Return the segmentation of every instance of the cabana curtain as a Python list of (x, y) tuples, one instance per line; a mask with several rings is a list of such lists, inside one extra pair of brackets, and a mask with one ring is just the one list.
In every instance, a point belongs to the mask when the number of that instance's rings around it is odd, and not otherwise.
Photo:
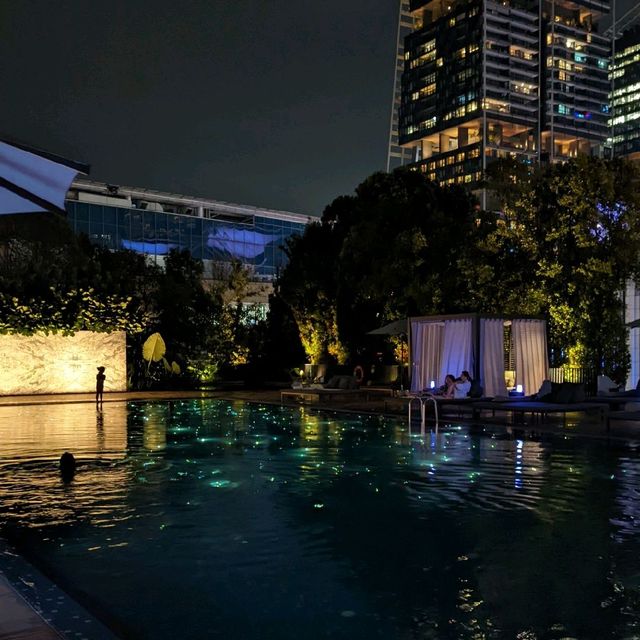
[(412, 368), (411, 391), (419, 391), (429, 387), (431, 380), (435, 381), (437, 385), (441, 384), (438, 377), (440, 369), (443, 333), (443, 323), (411, 321), (412, 341), (412, 352), (411, 356)]
[(546, 330), (546, 322), (539, 320), (512, 320), (512, 339), (515, 351), (516, 383), (523, 385), (525, 394), (529, 395), (537, 392), (548, 373), (548, 364)]
[(463, 370), (469, 371), (473, 377), (473, 358), (474, 354), (472, 333), (473, 325), (472, 318), (467, 319), (453, 320), (446, 320), (444, 323), (444, 336), (442, 352), (442, 358), (438, 380), (438, 384), (443, 384), (446, 375), (451, 373), (454, 377), (458, 377)]
[(507, 392), (504, 373), (504, 319), (480, 319), (480, 379), (486, 396), (505, 396)]
[[(486, 318), (473, 314), (467, 317), (447, 317), (437, 316), (411, 319), (411, 391), (418, 392), (429, 387), (433, 380), (438, 386), (442, 384), (447, 373), (458, 377), (462, 370), (468, 370), (472, 376), (478, 375), (485, 394), (489, 396), (504, 396), (507, 392), (504, 377), (505, 367), (504, 318)], [(542, 320), (515, 319), (511, 321), (511, 339), (515, 358), (516, 382), (523, 385), (526, 394), (535, 394), (548, 374), (546, 323)], [(473, 365), (479, 357), (477, 370)]]

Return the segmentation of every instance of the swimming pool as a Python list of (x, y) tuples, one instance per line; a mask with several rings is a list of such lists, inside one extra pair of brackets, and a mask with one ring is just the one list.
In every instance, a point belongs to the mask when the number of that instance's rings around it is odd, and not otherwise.
[[(320, 639), (517, 638), (524, 640), (566, 638), (633, 638), (640, 634), (640, 459), (637, 445), (549, 436), (538, 438), (451, 426), (422, 442), (407, 439), (405, 425), (391, 420), (213, 400), (192, 400), (167, 403), (108, 403), (100, 420), (90, 405), (0, 408), (0, 515), (3, 533), (16, 542), (23, 553), (124, 638)], [(75, 452), (81, 464), (72, 484), (63, 485), (54, 463), (65, 448)]]

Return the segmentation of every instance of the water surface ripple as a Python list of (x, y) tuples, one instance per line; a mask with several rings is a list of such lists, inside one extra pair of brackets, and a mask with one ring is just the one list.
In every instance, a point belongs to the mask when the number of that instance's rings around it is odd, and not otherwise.
[[(640, 638), (640, 466), (637, 446), (548, 436), (538, 440), (521, 433), (494, 433), (451, 426), (422, 440), (408, 438), (403, 423), (371, 417), (331, 415), (307, 410), (215, 401), (197, 400), (165, 403), (109, 403), (100, 415), (89, 404), (0, 408), (0, 527), (23, 553), (127, 638), (318, 639), (322, 638), (451, 639), (510, 638), (525, 640)], [(55, 463), (66, 449), (78, 458), (78, 472), (71, 483), (62, 482)]]

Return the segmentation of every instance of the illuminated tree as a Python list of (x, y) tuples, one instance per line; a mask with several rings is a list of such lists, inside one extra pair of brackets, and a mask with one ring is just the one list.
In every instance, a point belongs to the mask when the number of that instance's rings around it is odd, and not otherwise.
[(308, 227), (304, 236), (291, 241), (288, 248), (290, 262), (280, 280), (281, 296), (292, 308), (308, 358), (314, 361), (331, 354), (340, 362), (360, 359), (366, 350), (366, 333), (390, 320), (418, 313), (454, 312), (469, 309), (471, 302), (465, 294), (467, 277), (460, 265), (473, 260), (477, 231), (475, 203), (461, 188), (442, 189), (417, 172), (400, 170), (391, 174), (376, 173), (357, 187), (354, 196), (341, 196), (326, 208), (319, 223)]
[(581, 156), (567, 163), (554, 165), (510, 181), (510, 166), (496, 165), (493, 174), (501, 176), (501, 183), (492, 182), (503, 200), (502, 217), (482, 244), (483, 257), (480, 262), (488, 270), (485, 307), (493, 300), (500, 307), (547, 315), (549, 322), (550, 338), (555, 364), (570, 363), (605, 372), (617, 379), (625, 379), (629, 364), (622, 294), (626, 278), (637, 277), (640, 251), (640, 198), (637, 190), (638, 172), (632, 165), (623, 161), (607, 161)]

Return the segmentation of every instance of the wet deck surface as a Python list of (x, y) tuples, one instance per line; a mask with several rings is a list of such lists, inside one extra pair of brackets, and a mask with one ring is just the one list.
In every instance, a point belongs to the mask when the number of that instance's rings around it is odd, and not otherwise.
[(4, 577), (0, 574), (0, 640), (60, 640), (61, 636), (47, 624), (31, 606), (18, 594)]
[[(593, 438), (635, 440), (640, 439), (640, 421), (630, 420), (615, 420), (608, 431), (603, 423), (592, 416), (576, 413), (561, 417), (548, 416), (543, 422), (525, 421), (521, 424), (511, 424), (512, 416), (506, 415), (492, 417), (489, 412), (479, 420), (483, 424), (501, 425), (508, 430), (522, 430), (530, 432), (552, 432)], [(45, 640), (62, 638), (27, 602), (0, 572), (0, 640)], [(104, 411), (108, 410), (110, 404), (126, 401), (140, 401), (197, 398), (219, 398), (295, 406), (299, 404), (295, 399), (281, 399), (280, 390), (234, 390), (229, 391), (185, 392), (180, 391), (111, 393), (104, 396)], [(328, 410), (394, 415), (407, 419), (408, 398), (374, 394), (342, 399), (334, 399), (310, 406)], [(12, 407), (32, 407), (35, 411), (38, 406), (77, 404), (95, 404), (94, 394), (73, 394), (53, 395), (9, 396), (0, 397), (0, 409)], [(470, 412), (460, 408), (450, 407), (440, 421), (447, 423), (471, 422)]]

